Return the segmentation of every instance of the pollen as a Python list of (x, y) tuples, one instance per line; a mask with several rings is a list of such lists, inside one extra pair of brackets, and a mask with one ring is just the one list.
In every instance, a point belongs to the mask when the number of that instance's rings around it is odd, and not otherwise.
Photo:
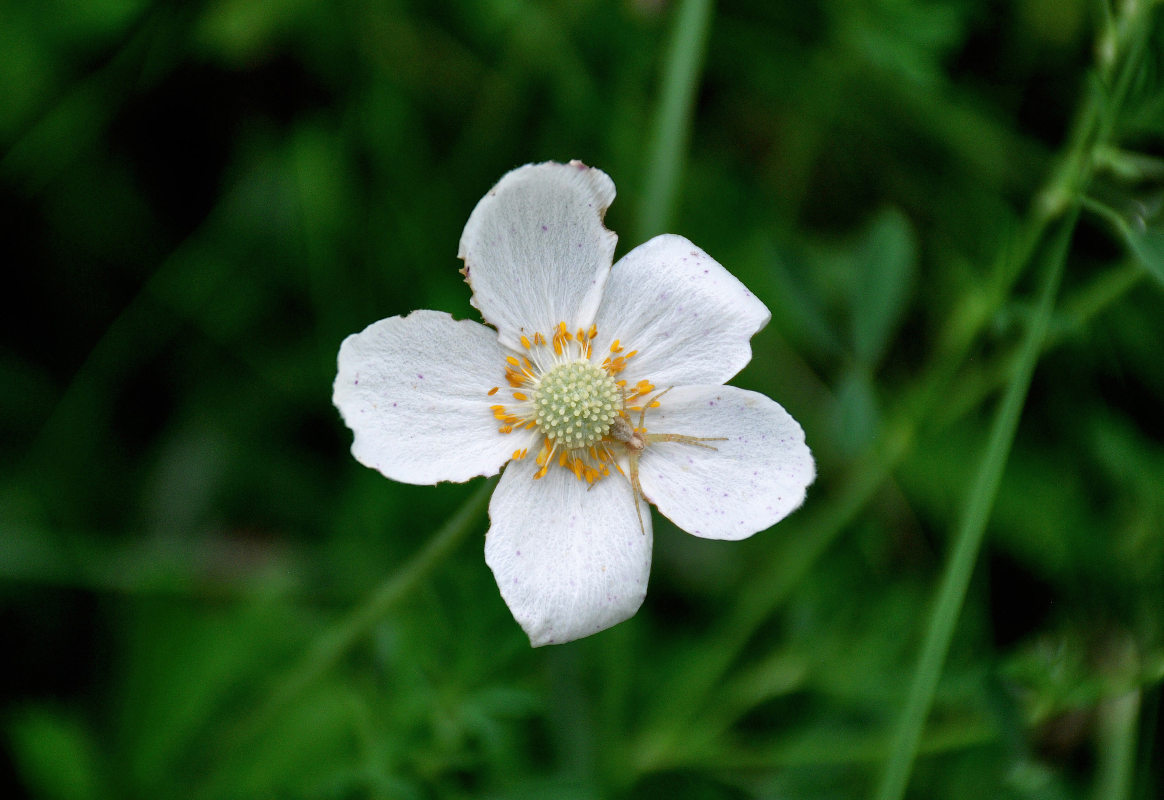
[(590, 447), (599, 442), (610, 430), (623, 405), (623, 392), (607, 372), (585, 359), (557, 364), (543, 374), (532, 399), (535, 423), (544, 435), (564, 451)]

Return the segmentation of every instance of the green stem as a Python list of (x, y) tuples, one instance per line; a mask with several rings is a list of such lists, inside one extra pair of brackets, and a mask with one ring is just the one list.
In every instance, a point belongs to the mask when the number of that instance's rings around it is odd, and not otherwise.
[[(959, 395), (951, 386), (971, 355), (974, 344), (997, 310), (1011, 297), (1011, 290), (1046, 240), (1046, 231), (1074, 207), (1091, 173), (1093, 154), (1104, 146), (1112, 129), (1113, 99), (1117, 105), (1128, 91), (1133, 67), (1121, 61), (1113, 90), (1105, 96), (1093, 91), (1073, 124), (1066, 156), (1036, 195), (1036, 204), (1011, 248), (1002, 253), (994, 275), (996, 284), (983, 300), (953, 315), (936, 349), (941, 356), (908, 390), (871, 448), (848, 470), (848, 479), (840, 479), (841, 491), (825, 508), (819, 505), (802, 510), (794, 524), (799, 545), (790, 554), (782, 548), (748, 593), (731, 610), (714, 641), (673, 677), (658, 706), (648, 714), (632, 760), (641, 774), (665, 763), (684, 727), (694, 718), (758, 629), (869, 502), (912, 448), (916, 433), (950, 397)], [(1134, 39), (1127, 51), (1136, 57), (1143, 49)]]
[(1095, 800), (1126, 800), (1132, 796), (1135, 775), (1137, 731), (1142, 698), (1141, 690), (1137, 689), (1106, 702), (1099, 710), (1099, 732), (1097, 778), (1095, 790)]
[(296, 667), (289, 672), (254, 715), (249, 718), (247, 726), (238, 736), (240, 742), (251, 741), (259, 735), (292, 703), (336, 665), (347, 652), (370, 632), (395, 604), (407, 596), (432, 573), (434, 569), (448, 557), (474, 527), (475, 523), (484, 511), (496, 480), (483, 482), (420, 551), (398, 571), (388, 577), (360, 604), (322, 633), (309, 648)]
[(957, 620), (961, 610), (986, 527), (1010, 452), (1034, 369), (1046, 335), (1067, 256), (1077, 212), (1063, 222), (1051, 252), (1036, 311), (1028, 329), (1016, 369), (995, 417), (986, 452), (981, 463), (959, 526), (954, 549), (940, 586), (908, 697), (900, 716), (892, 750), (876, 795), (877, 800), (899, 800), (904, 794)]
[(664, 232), (674, 206), (691, 120), (693, 106), (713, 11), (712, 0), (684, 0), (677, 12), (676, 26), (664, 70), (660, 104), (655, 121), (647, 158), (647, 167), (638, 218), (637, 242)]
[[(895, 414), (886, 425), (876, 448), (848, 471), (849, 477), (838, 482), (845, 488), (832, 502), (804, 510), (796, 538), (800, 546), (781, 554), (754, 584), (764, 588), (746, 594), (736, 606), (716, 639), (697, 662), (698, 669), (685, 673), (667, 694), (677, 699), (654, 715), (651, 729), (637, 754), (636, 768), (645, 773), (668, 767), (679, 743), (660, 732), (664, 727), (688, 731), (683, 725), (667, 726), (661, 723), (678, 718), (690, 723), (697, 712), (703, 720), (722, 705), (695, 701), (723, 684), (726, 673), (757, 628), (788, 595), (834, 541), (848, 527), (911, 450), (921, 420), (930, 420), (925, 429), (931, 436), (971, 413), (1006, 384), (1020, 353), (1002, 355), (980, 376), (966, 376), (952, 386), (946, 370), (931, 374), (910, 392), (902, 413)], [(1118, 271), (1104, 275), (1061, 305), (1073, 329), (1081, 328), (1142, 282), (1145, 273), (1137, 264), (1130, 263)], [(1048, 331), (1041, 355), (1062, 342), (1063, 330)], [(721, 717), (715, 735), (727, 730), (740, 716), (729, 713)], [(958, 398), (954, 404), (935, 402), (947, 398)]]
[[(1124, 265), (1101, 274), (1087, 286), (1080, 289), (1060, 305), (1044, 344), (1044, 353), (1059, 345), (1071, 333), (1085, 329), (1096, 317), (1108, 310), (1144, 281), (1148, 273), (1136, 261), (1128, 261)], [(1006, 386), (1013, 371), (1021, 344), (1013, 350), (996, 357), (978, 370), (964, 373), (955, 388), (947, 393), (948, 401), (935, 409), (928, 432), (935, 433), (949, 426), (983, 404), (985, 400)]]

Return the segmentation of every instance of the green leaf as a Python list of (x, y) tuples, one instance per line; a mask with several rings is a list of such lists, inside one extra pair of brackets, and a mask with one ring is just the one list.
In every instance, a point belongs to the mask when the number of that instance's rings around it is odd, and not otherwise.
[(916, 271), (917, 248), (916, 239), (908, 221), (901, 213), (893, 209), (885, 209), (876, 217), (862, 235), (853, 253), (853, 266), (856, 276), (853, 286), (852, 307), (853, 347), (857, 362), (871, 368), (880, 361), (907, 307)]
[(871, 376), (866, 371), (854, 370), (845, 374), (838, 383), (836, 393), (838, 417), (837, 421), (838, 439), (845, 453), (854, 455), (866, 448), (875, 436), (880, 426), (880, 412)]
[(1152, 228), (1138, 230), (1126, 222), (1122, 222), (1120, 229), (1132, 253), (1146, 269), (1160, 284), (1164, 286), (1164, 230)]

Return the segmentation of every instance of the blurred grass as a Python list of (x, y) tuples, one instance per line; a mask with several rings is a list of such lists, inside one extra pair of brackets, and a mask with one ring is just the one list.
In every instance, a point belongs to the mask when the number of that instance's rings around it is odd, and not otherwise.
[[(823, 3), (606, 1), (418, 3), (403, 0), (21, 3), (0, 1), (0, 195), (9, 279), (0, 345), (0, 605), (11, 665), (0, 716), (0, 780), (13, 796), (71, 799), (114, 797), (493, 797), (842, 798), (870, 796), (888, 760), (942, 570), (1002, 393), (1013, 380), (1034, 308), (1045, 226), (1076, 201), (1085, 205), (994, 505), (909, 775), (907, 798), (1157, 798), (1164, 789), (1159, 754), (1164, 647), (1163, 239), (1164, 113), (1160, 3), (932, 0), (827, 0)], [(299, 664), (433, 546), (429, 538), (480, 486), (398, 486), (357, 465), (329, 396), (338, 342), (377, 318), (426, 307), (474, 317), (453, 255), (473, 203), (511, 166), (576, 157), (607, 170), (621, 193), (606, 218), (625, 252), (660, 227), (688, 236), (737, 274), (774, 312), (737, 384), (773, 395), (803, 423), (821, 472), (804, 508), (772, 530), (735, 545), (690, 538), (658, 517), (650, 595), (634, 620), (582, 642), (533, 652), (505, 608), (480, 554), (484, 520), (413, 588), (358, 626), (285, 704), (269, 706)]]

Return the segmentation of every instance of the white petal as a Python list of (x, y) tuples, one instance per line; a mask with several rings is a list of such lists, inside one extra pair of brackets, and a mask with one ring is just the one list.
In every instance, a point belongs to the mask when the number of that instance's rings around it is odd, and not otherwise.
[(507, 173), (475, 207), (462, 234), (458, 256), (465, 261), (466, 278), (473, 290), (473, 304), (498, 331), (503, 343), (518, 350), (522, 333), (532, 339), (536, 331), (548, 336), (559, 322), (566, 322), (571, 332), (591, 326), (612, 262), (617, 236), (603, 226), (603, 215), (615, 197), (615, 186), (607, 174), (574, 161), (568, 164), (548, 163), (524, 166)]
[[(570, 641), (601, 631), (634, 615), (645, 597), (651, 559), (652, 533), (649, 509), (632, 495), (628, 481), (617, 475), (598, 480), (591, 488), (563, 467), (552, 466), (541, 480), (532, 479), (536, 466), (532, 457), (508, 465), (490, 502), (491, 526), (486, 538), (485, 555), (508, 607), (535, 646)], [(645, 531), (641, 530), (635, 504), (642, 512)]]
[(516, 450), (528, 446), (531, 433), (500, 434), (490, 406), (497, 402), (487, 394), (493, 386), (504, 385), (505, 352), (491, 329), (474, 321), (457, 321), (444, 312), (421, 310), (404, 317), (386, 318), (345, 339), (340, 349), (332, 400), (355, 435), (352, 451), (357, 460), (395, 480), (417, 484), (467, 480), (475, 476), (496, 474)]
[(737, 279), (693, 243), (677, 235), (661, 235), (632, 250), (613, 267), (596, 320), (598, 331), (594, 352), (599, 359), (605, 356), (611, 343), (617, 339), (625, 351), (637, 350), (623, 375), (631, 385), (643, 377), (660, 387), (726, 382), (751, 360), (750, 338), (770, 320), (769, 310)]
[(696, 437), (723, 437), (725, 441), (706, 442), (717, 449), (713, 450), (682, 442), (650, 442), (640, 461), (640, 481), (646, 497), (666, 516), (687, 532), (709, 539), (743, 539), (778, 522), (802, 504), (808, 486), (815, 478), (815, 465), (799, 424), (778, 404), (761, 394), (729, 386), (693, 386), (676, 388), (661, 399), (661, 407), (648, 413), (646, 424), (649, 434), (672, 433)]

